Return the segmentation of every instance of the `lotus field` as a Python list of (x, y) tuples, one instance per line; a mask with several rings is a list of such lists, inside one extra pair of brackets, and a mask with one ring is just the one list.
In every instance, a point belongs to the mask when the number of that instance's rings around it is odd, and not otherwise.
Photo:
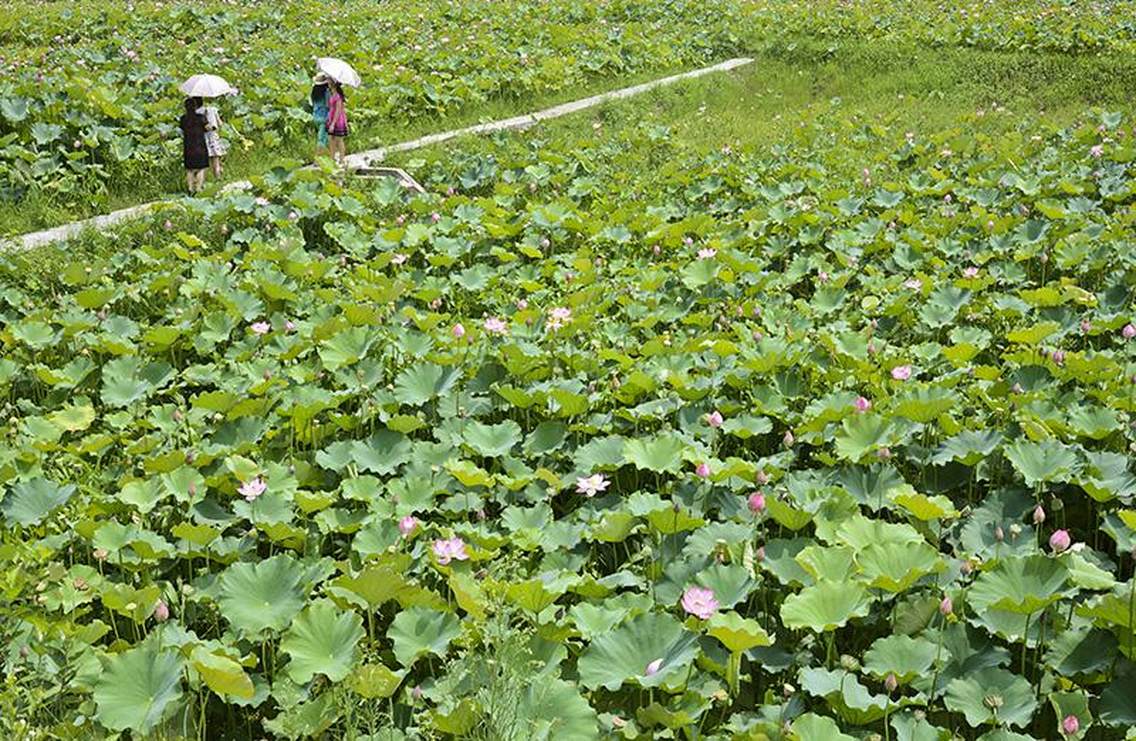
[[(797, 112), (776, 88), (766, 69), (793, 69), (801, 53), (884, 43), (1090, 66), (1130, 49), (1136, 15), (1128, 3), (973, 5), (970, 19), (925, 3), (397, 3), (367, 4), (376, 28), (407, 24), (406, 8), (494, 45), (468, 18), (553, 46), (570, 22), (607, 63), (578, 71), (617, 86), (624, 75), (750, 53), (759, 56), (748, 79), (768, 101), (730, 119), (713, 100), (714, 83), (512, 134), (459, 141), (399, 160), (427, 189), (419, 196), (391, 181), (280, 166), (256, 174), (251, 189), (180, 199), (138, 222), (57, 247), (0, 255), (0, 552), (1, 730), (13, 739), (629, 739), (993, 741), (1136, 738), (1136, 239), (1136, 117), (1125, 101), (1088, 104), (1103, 88), (1046, 115), (990, 101), (977, 111), (914, 89), (871, 104), (820, 96)], [(312, 7), (303, 1), (248, 6), (140, 4), (137, 19), (66, 16), (101, 3), (48, 3), (25, 37), (73, 23), (86, 43), (44, 52), (119, 67), (89, 54), (153, 32), (148, 19), (213, 12), (266, 51)], [(481, 73), (485, 98), (536, 101), (539, 78), (434, 40), (457, 80)], [(50, 88), (26, 109), (44, 139), (43, 115), (72, 116), (74, 100)], [(718, 139), (722, 126), (752, 126), (768, 113), (763, 137)], [(249, 108), (265, 138), (289, 126)], [(651, 20), (638, 36), (613, 28), (637, 13)], [(262, 96), (294, 93), (269, 74)], [(182, 69), (172, 51), (154, 85)], [(43, 147), (15, 130), (10, 147)], [(11, 79), (0, 112), (11, 123)], [(386, 86), (359, 95), (396, 99)], [(573, 64), (550, 51), (542, 64)], [(35, 176), (19, 188), (53, 187)]]

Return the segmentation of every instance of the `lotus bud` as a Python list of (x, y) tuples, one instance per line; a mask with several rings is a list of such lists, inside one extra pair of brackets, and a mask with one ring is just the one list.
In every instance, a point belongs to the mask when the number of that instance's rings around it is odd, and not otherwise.
[(1092, 325), (1090, 321), (1086, 319), (1081, 322), (1080, 326), (1082, 333), (1088, 333), (1092, 330)]
[(840, 664), (842, 668), (849, 672), (857, 672), (860, 668), (860, 662), (855, 657), (848, 654), (843, 654), (840, 658)]
[(749, 496), (747, 500), (748, 507), (752, 513), (758, 514), (765, 510), (766, 503), (764, 494), (760, 491), (756, 491)]
[(788, 699), (794, 695), (797, 689), (792, 685), (788, 683), (784, 683), (782, 689), (783, 698)]
[(1050, 501), (1050, 507), (1052, 511), (1057, 512), (1063, 510), (1064, 506), (1062, 500), (1056, 497), (1052, 497)]
[(889, 693), (893, 692), (897, 689), (898, 685), (898, 681), (894, 673), (889, 673), (885, 679), (884, 683), (885, 687)]
[(465, 337), (466, 331), (462, 324), (459, 323), (454, 325), (451, 331), (453, 337), (459, 339)]
[(706, 462), (702, 462), (697, 465), (696, 470), (696, 475), (702, 478), (708, 478), (711, 474), (711, 470), (709, 466)]
[(974, 569), (974, 563), (968, 559), (963, 561), (960, 568), (962, 574), (968, 576), (972, 573)]
[(546, 237), (541, 240), (541, 247), (544, 249), (548, 249), (551, 245), (550, 240)]
[(1010, 390), (1014, 394), (1019, 395), (1023, 393), (1023, 387), (1018, 383), (1014, 383)]
[(715, 410), (707, 416), (707, 424), (712, 428), (716, 429), (722, 426), (724, 420), (723, 416), (719, 411)]
[(755, 553), (755, 558), (758, 563), (765, 561), (765, 550), (764, 546), (760, 546)]
[(414, 532), (418, 525), (417, 520), (411, 515), (407, 515), (399, 520), (398, 527), (400, 533), (403, 537), (407, 537)]
[(1129, 323), (1124, 326), (1122, 330), (1122, 336), (1126, 339), (1131, 339), (1136, 337), (1136, 325)]
[(1022, 526), (1018, 523), (1013, 523), (1010, 527), (1011, 540), (1015, 540), (1018, 536), (1019, 537), (1022, 531)]
[(953, 612), (953, 602), (949, 596), (944, 596), (940, 603), (939, 608), (940, 613), (945, 617), (951, 615)]
[(854, 406), (857, 412), (864, 413), (868, 411), (872, 408), (872, 404), (870, 400), (863, 396), (858, 396), (854, 402)]
[(173, 413), (173, 418), (175, 422), (182, 422), (184, 418), (184, 414), (182, 413), (180, 409), (175, 409)]
[(652, 676), (658, 672), (663, 662), (663, 658), (657, 658), (648, 663), (649, 664), (645, 667), (644, 676)]
[(160, 623), (168, 620), (170, 616), (170, 612), (168, 607), (164, 600), (159, 599), (154, 610), (153, 616), (156, 621)]
[(1065, 352), (1059, 349), (1053, 351), (1050, 356), (1052, 361), (1057, 365), (1063, 365), (1065, 358)]
[(1069, 533), (1063, 529), (1059, 529), (1052, 534), (1049, 540), (1049, 544), (1054, 553), (1060, 553), (1066, 550), (1070, 547), (1072, 542)]
[(1065, 717), (1062, 721), (1062, 732), (1068, 736), (1074, 736), (1079, 732), (1080, 726), (1078, 716), (1071, 714)]
[(188, 495), (192, 498), (192, 497), (196, 496), (197, 490), (196, 483), (191, 481), (188, 485), (187, 490)]
[(411, 692), (411, 696), (414, 701), (422, 700), (421, 699), (423, 695), (423, 691), (420, 685), (417, 685), (412, 688)]
[(1004, 532), (1002, 527), (999, 525), (995, 527), (994, 534), (995, 540), (1000, 543), (1004, 541)]
[(1040, 504), (1035, 507), (1032, 515), (1033, 525), (1040, 525), (1046, 520), (1045, 512), (1042, 506)]
[(889, 460), (891, 457), (891, 452), (889, 447), (885, 446), (877, 450), (877, 457), (881, 460)]
[(795, 438), (791, 430), (786, 430), (782, 440), (784, 447), (789, 448), (794, 444)]

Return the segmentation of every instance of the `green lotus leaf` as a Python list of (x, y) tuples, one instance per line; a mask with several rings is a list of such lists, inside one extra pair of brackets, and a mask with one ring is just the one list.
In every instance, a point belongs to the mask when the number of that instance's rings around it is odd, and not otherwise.
[(742, 652), (760, 646), (769, 646), (773, 644), (774, 638), (768, 635), (755, 620), (744, 618), (736, 612), (732, 611), (724, 613), (715, 613), (707, 623), (707, 634), (718, 639), (730, 652)]
[(255, 563), (241, 562), (232, 565), (220, 576), (220, 594), (218, 601), (222, 614), (242, 636), (253, 638), (266, 631), (280, 631), (288, 626), (304, 604), (304, 592), (301, 587), (305, 569), (288, 555), (278, 555)]
[(159, 648), (156, 641), (148, 641), (139, 646), (109, 658), (105, 670), (94, 686), (94, 698), (97, 708), (95, 716), (101, 724), (113, 731), (129, 730), (145, 736), (163, 721), (181, 695), (181, 682), (184, 662), (176, 650)]
[(545, 420), (538, 425), (525, 439), (524, 448), (526, 454), (532, 456), (540, 456), (556, 451), (562, 447), (568, 431), (567, 425), (561, 422)]
[(913, 638), (903, 635), (893, 635), (877, 639), (866, 652), (862, 661), (864, 669), (877, 678), (882, 679), (893, 673), (900, 683), (905, 684), (922, 675), (933, 665), (937, 651), (936, 644), (924, 638)]
[(70, 484), (60, 485), (41, 477), (20, 481), (13, 485), (0, 504), (0, 510), (7, 520), (24, 526), (37, 525), (45, 519), (52, 511), (66, 503), (75, 492), (76, 487)]
[(639, 438), (627, 440), (624, 446), (624, 460), (640, 469), (663, 473), (677, 473), (684, 464), (683, 456), (688, 446), (683, 440), (673, 433), (664, 433), (651, 438)]
[(365, 441), (356, 441), (350, 446), (351, 457), (360, 471), (370, 472), (380, 475), (392, 473), (412, 458), (412, 444), (405, 435), (389, 430), (380, 430)]
[(698, 654), (697, 636), (685, 630), (682, 624), (670, 615), (658, 613), (646, 613), (633, 618), (616, 629), (598, 637), (582, 652), (578, 661), (578, 670), (582, 684), (592, 690), (602, 687), (614, 692), (627, 681), (635, 680), (641, 687), (657, 687), (670, 680), (677, 680)]
[(804, 538), (796, 538), (791, 540), (781, 539), (773, 539), (765, 544), (765, 558), (759, 563), (762, 569), (773, 574), (783, 586), (806, 586), (811, 584), (815, 581), (794, 557), (811, 542)]
[(951, 680), (947, 687), (945, 701), (949, 709), (964, 715), (968, 724), (973, 727), (989, 724), (993, 725), (1004, 724), (1021, 727), (1030, 723), (1037, 706), (1032, 687), (1026, 679), (1001, 668), (986, 667), (967, 676)]
[(809, 712), (800, 716), (793, 721), (791, 728), (793, 741), (819, 741), (823, 739), (827, 741), (856, 741), (855, 737), (842, 733), (838, 725), (833, 719)]
[(1083, 738), (1094, 721), (1089, 706), (1089, 698), (1085, 692), (1052, 692), (1049, 696), (1050, 703), (1055, 713), (1055, 728), (1061, 728), (1063, 720), (1071, 715), (1079, 720), (1079, 732), (1069, 738)]
[(848, 582), (831, 582), (825, 581), (806, 587), (799, 592), (786, 597), (780, 609), (782, 624), (791, 629), (808, 629), (818, 634), (844, 626), (851, 618), (867, 616), (871, 598), (864, 586)]
[(458, 373), (456, 369), (447, 369), (434, 364), (424, 363), (404, 370), (395, 378), (395, 399), (401, 403), (412, 406), (419, 406), (447, 392), (457, 380)]
[(357, 326), (345, 329), (325, 340), (318, 346), (318, 354), (325, 368), (330, 371), (334, 371), (346, 366), (353, 365), (365, 357), (375, 338), (366, 327)]
[(956, 406), (959, 402), (958, 395), (948, 389), (933, 386), (916, 389), (906, 394), (895, 401), (894, 412), (900, 416), (917, 423), (924, 424), (934, 421), (941, 415)]
[(968, 597), (972, 606), (980, 612), (989, 608), (1025, 615), (1033, 614), (1062, 598), (1064, 586), (1069, 577), (1069, 569), (1061, 560), (1039, 555), (1022, 557), (1010, 557), (999, 560), (993, 568), (980, 574), (969, 591)]
[(713, 591), (716, 599), (721, 607), (726, 608), (732, 607), (748, 598), (757, 585), (752, 576), (751, 570), (740, 564), (734, 563), (729, 564), (715, 563), (709, 567), (697, 573), (694, 580), (698, 584)]
[(842, 423), (842, 431), (836, 436), (835, 447), (837, 455), (844, 459), (856, 462), (865, 456), (880, 449), (894, 444), (896, 438), (889, 419), (876, 414), (863, 414), (845, 418)]
[(280, 649), (291, 657), (286, 669), (290, 678), (300, 684), (304, 684), (317, 674), (323, 675), (335, 683), (346, 678), (357, 660), (356, 646), (364, 635), (361, 617), (354, 612), (342, 612), (329, 600), (320, 599), (310, 604), (293, 622), (281, 640)]
[(828, 546), (810, 545), (799, 552), (796, 556), (797, 561), (805, 571), (815, 580), (842, 581), (846, 579), (853, 573), (855, 566), (852, 549), (846, 546)]
[(859, 680), (857, 676), (844, 670), (829, 670), (817, 667), (801, 668), (796, 677), (803, 690), (815, 696), (823, 698), (828, 704), (843, 720), (856, 725), (865, 725), (875, 722), (884, 717), (888, 707), (888, 700), (886, 696), (872, 694)]
[(199, 646), (193, 650), (190, 658), (191, 664), (201, 677), (206, 686), (223, 698), (232, 697), (248, 700), (254, 698), (255, 690), (253, 683), (240, 664), (230, 658), (213, 653), (203, 646)]
[(465, 425), (462, 433), (465, 443), (482, 456), (489, 457), (498, 457), (508, 454), (513, 447), (521, 440), (522, 434), (520, 426), (515, 422), (509, 420), (495, 425), (486, 425), (476, 421), (469, 422)]
[(1101, 722), (1107, 726), (1124, 729), (1136, 726), (1136, 673), (1129, 672), (1113, 679), (1101, 693), (1098, 711)]
[(459, 635), (461, 630), (458, 618), (451, 613), (424, 607), (412, 607), (397, 613), (388, 630), (387, 636), (393, 643), (395, 657), (403, 666), (409, 668), (420, 658), (429, 654), (444, 656), (451, 641)]
[(905, 591), (925, 575), (943, 570), (945, 566), (938, 551), (925, 543), (904, 543), (889, 542), (881, 544), (873, 544), (866, 547), (856, 554), (855, 559), (860, 571), (859, 577), (867, 581), (870, 587), (882, 589), (895, 593)]
[(395, 672), (381, 664), (366, 664), (356, 667), (349, 678), (348, 683), (353, 692), (367, 699), (384, 699), (390, 697), (398, 690), (405, 676), (405, 672)]
[(971, 430), (964, 430), (944, 441), (942, 445), (936, 452), (932, 459), (935, 464), (940, 465), (953, 461), (969, 466), (974, 466), (995, 451), (1002, 442), (1002, 437), (998, 432), (990, 430), (975, 431)]
[(1004, 451), (1007, 458), (1024, 478), (1027, 486), (1033, 487), (1040, 483), (1051, 482), (1068, 482), (1080, 466), (1075, 450), (1052, 439), (1039, 442), (1020, 440), (1005, 446)]
[(836, 540), (860, 551), (871, 545), (879, 545), (891, 543), (900, 544), (921, 544), (926, 543), (920, 533), (906, 523), (892, 523), (881, 520), (868, 518), (858, 514), (842, 521), (835, 533)]
[(595, 711), (572, 683), (554, 678), (531, 682), (526, 688), (517, 706), (517, 717), (518, 727), (524, 728), (529, 737), (573, 741), (591, 741), (599, 737), (598, 719)]

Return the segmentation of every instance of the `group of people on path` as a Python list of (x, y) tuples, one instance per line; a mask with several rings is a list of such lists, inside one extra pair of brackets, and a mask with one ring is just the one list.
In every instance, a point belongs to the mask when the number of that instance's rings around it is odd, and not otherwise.
[[(186, 173), (186, 186), (190, 194), (196, 194), (204, 188), (206, 172), (211, 169), (215, 178), (220, 179), (223, 171), (222, 160), (230, 148), (221, 133), (224, 124), (217, 107), (204, 104), (202, 97), (192, 96), (186, 98), (184, 104), (185, 110), (180, 120), (183, 143), (183, 162)], [(314, 77), (310, 97), (312, 118), (316, 131), (316, 157), (326, 152), (337, 162), (343, 162), (346, 155), (346, 140), (349, 130), (346, 108), (347, 100), (342, 85), (323, 71)]]

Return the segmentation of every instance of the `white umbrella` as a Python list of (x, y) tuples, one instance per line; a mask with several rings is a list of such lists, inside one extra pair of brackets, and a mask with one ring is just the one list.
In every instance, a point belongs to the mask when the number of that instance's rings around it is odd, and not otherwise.
[(353, 68), (347, 63), (339, 59), (333, 58), (319, 58), (317, 61), (317, 68), (324, 73), (340, 84), (358, 88), (361, 84), (361, 78)]
[(236, 92), (231, 85), (221, 77), (209, 74), (197, 74), (188, 79), (178, 88), (189, 97), (216, 97)]

